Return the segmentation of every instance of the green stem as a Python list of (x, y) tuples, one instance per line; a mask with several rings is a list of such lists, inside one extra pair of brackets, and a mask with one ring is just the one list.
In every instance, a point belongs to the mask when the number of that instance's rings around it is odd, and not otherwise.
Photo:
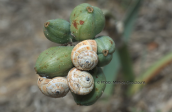
[(136, 22), (137, 17), (141, 4), (143, 1), (144, 0), (133, 0), (133, 6), (132, 4), (130, 8), (129, 8), (124, 20), (124, 27), (123, 40), (124, 42), (128, 42), (129, 39), (134, 28), (135, 20)]
[(116, 79), (118, 72), (118, 71), (120, 67), (119, 57), (117, 52), (114, 52), (113, 55), (113, 57), (111, 61), (107, 66), (103, 67), (103, 71), (106, 77), (106, 81), (110, 81), (112, 83), (110, 84), (106, 84), (106, 88), (104, 92), (104, 94), (106, 97), (110, 97), (113, 93), (114, 89), (114, 84), (112, 82)]
[(124, 74), (124, 80), (127, 81), (133, 81), (134, 79), (134, 74), (132, 64), (131, 58), (128, 50), (126, 42), (125, 44), (124, 42), (123, 46), (121, 46), (118, 50), (119, 55), (121, 64), (122, 65), (122, 69)]
[[(171, 53), (167, 55), (163, 57), (163, 58), (156, 62), (150, 67), (149, 68), (149, 69), (137, 78), (136, 77), (135, 81), (144, 81), (146, 85), (152, 78), (153, 78), (157, 75), (158, 75), (159, 72), (169, 64), (172, 63), (172, 53)], [(132, 84), (128, 91), (128, 95), (132, 95), (138, 91), (143, 85), (144, 84), (134, 84), (133, 86)]]
[[(137, 19), (138, 12), (141, 5), (141, 1), (144, 1), (142, 0), (135, 0), (132, 2), (134, 2), (132, 6), (130, 6), (128, 13), (127, 11), (127, 16), (125, 16), (125, 18), (123, 22), (124, 24), (124, 31), (122, 35), (117, 33), (118, 34), (114, 33), (115, 29), (113, 31), (113, 28), (108, 20), (111, 19), (114, 19), (115, 17), (107, 11), (105, 11), (105, 15), (107, 19), (108, 18), (110, 18), (106, 20), (108, 21), (106, 22), (110, 24), (108, 25), (107, 26), (107, 30), (110, 36), (111, 37), (115, 40), (117, 48), (116, 52), (113, 54), (113, 58), (110, 64), (106, 66), (105, 66), (103, 70), (106, 76), (106, 80), (111, 82), (116, 80), (114, 79), (116, 79), (119, 68), (122, 66), (124, 73), (125, 80), (132, 81), (134, 80), (134, 75), (132, 66), (132, 62), (130, 56), (126, 43), (127, 43), (130, 36), (134, 27), (135, 20)], [(107, 96), (113, 95), (112, 94), (114, 90), (114, 85), (112, 84), (107, 84), (104, 93)], [(122, 43), (124, 45), (120, 47), (119, 47)]]

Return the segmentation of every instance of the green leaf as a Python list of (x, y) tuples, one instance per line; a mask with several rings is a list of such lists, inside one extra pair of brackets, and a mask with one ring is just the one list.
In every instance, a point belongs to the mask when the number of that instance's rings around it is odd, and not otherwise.
[(127, 81), (133, 81), (135, 77), (134, 74), (133, 70), (131, 57), (128, 50), (127, 43), (130, 37), (133, 30), (135, 21), (136, 21), (137, 17), (141, 4), (141, 2), (144, 0), (133, 0), (133, 4), (130, 7), (127, 13), (123, 23), (124, 23), (124, 31), (122, 37), (123, 44), (118, 48), (119, 55), (120, 57), (120, 61), (123, 71), (124, 75), (124, 79)]
[[(106, 80), (111, 82), (115, 81), (116, 77), (117, 77), (118, 71), (121, 65), (125, 70), (126, 72), (123, 74), (127, 74), (124, 76), (126, 79), (130, 79), (133, 80), (134, 78), (134, 74), (131, 66), (129, 65), (132, 65), (131, 59), (127, 48), (126, 48), (127, 46), (125, 42), (126, 42), (127, 42), (132, 32), (134, 27), (134, 23), (137, 17), (139, 9), (143, 0), (134, 0), (133, 3), (133, 5), (131, 5), (127, 14), (125, 18), (123, 24), (124, 22), (124, 31), (122, 37), (123, 37), (122, 39), (124, 42), (123, 46), (122, 47), (117, 49), (117, 51), (113, 54), (113, 58), (110, 64), (109, 64), (103, 68), (104, 73), (106, 76)], [(109, 96), (113, 93), (114, 87), (114, 85), (112, 84), (106, 84), (106, 88), (104, 92), (105, 96)], [(125, 61), (125, 60), (127, 60), (127, 65)], [(120, 54), (120, 59), (119, 56), (119, 52)], [(131, 73), (125, 73), (128, 72), (128, 71)], [(128, 55), (125, 55), (126, 54)]]
[(127, 44), (125, 43), (124, 42), (123, 46), (122, 46), (118, 49), (119, 57), (122, 68), (123, 75), (124, 79), (124, 81), (133, 81), (135, 77), (133, 69), (132, 61), (130, 55)]
[[(103, 71), (106, 77), (106, 81), (110, 81), (111, 82), (115, 81), (116, 77), (117, 77), (118, 71), (120, 67), (119, 57), (117, 52), (115, 52), (114, 54), (113, 52), (113, 57), (111, 61), (107, 66), (103, 67)], [(106, 84), (106, 88), (104, 92), (104, 95), (108, 97), (113, 93), (114, 88), (114, 84), (112, 83), (110, 84)]]
[[(168, 66), (168, 64), (172, 63), (172, 53), (171, 53), (167, 55), (162, 58), (158, 61), (154, 63), (150, 68), (141, 75), (137, 78), (136, 77), (135, 81), (145, 81), (145, 83), (149, 82), (152, 78), (156, 76), (161, 70), (167, 66)], [(133, 86), (132, 84), (128, 92), (128, 95), (132, 95), (138, 91), (143, 85), (144, 84), (134, 84)]]
[(123, 39), (126, 43), (129, 39), (129, 37), (130, 37), (133, 30), (135, 21), (136, 21), (137, 17), (141, 4), (143, 0), (134, 0), (133, 3), (133, 5), (131, 5), (128, 12), (125, 17), (124, 22), (124, 28)]

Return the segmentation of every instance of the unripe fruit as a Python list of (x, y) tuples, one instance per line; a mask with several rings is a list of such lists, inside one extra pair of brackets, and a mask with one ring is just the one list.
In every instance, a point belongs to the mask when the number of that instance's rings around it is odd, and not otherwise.
[(90, 91), (92, 92), (86, 95), (79, 95), (72, 93), (73, 96), (75, 101), (78, 105), (83, 105), (88, 106), (94, 104), (101, 96), (104, 91), (105, 87), (106, 87), (106, 83), (101, 83), (107, 80), (106, 79), (106, 78), (101, 68), (98, 67), (89, 72), (92, 74), (92, 75), (94, 79), (94, 87), (92, 91)]
[(52, 47), (42, 52), (38, 58), (36, 62), (35, 69), (36, 73), (43, 77), (51, 78), (59, 76), (67, 76), (67, 75), (69, 71), (73, 66), (71, 59), (71, 52), (73, 48), (73, 46), (60, 46), (56, 47)]
[(108, 64), (109, 64), (112, 59), (112, 56), (115, 51), (115, 44), (113, 40), (111, 40), (113, 39), (107, 36), (100, 36), (95, 39), (95, 40), (97, 44), (97, 49), (98, 61), (98, 65), (96, 66), (102, 67)]
[(65, 21), (67, 20), (59, 19), (55, 19), (53, 20), (49, 20), (45, 23), (44, 24), (44, 31), (43, 29), (44, 34), (46, 37), (48, 39), (53, 42), (61, 44), (65, 44), (66, 43), (71, 42), (72, 38), (70, 31), (70, 26), (69, 22)]
[(91, 5), (87, 3), (82, 3), (84, 4), (81, 4), (75, 7), (72, 12), (70, 16), (70, 24), (71, 24), (70, 28), (71, 32), (75, 37), (76, 40), (80, 41), (88, 39), (92, 39), (99, 33), (103, 30), (105, 23), (105, 18), (102, 11), (97, 7), (91, 6)]

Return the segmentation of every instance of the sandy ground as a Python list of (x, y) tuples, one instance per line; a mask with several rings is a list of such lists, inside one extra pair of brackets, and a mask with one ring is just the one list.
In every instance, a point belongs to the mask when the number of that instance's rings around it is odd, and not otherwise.
[[(73, 1), (61, 0), (56, 1), (52, 0), (48, 1), (44, 0), (40, 1), (28, 0), (0, 0), (0, 72), (0, 112), (63, 112), (61, 111), (70, 112), (92, 112), (90, 111), (99, 112), (132, 112), (134, 109), (138, 112), (144, 111), (145, 112), (170, 112), (172, 109), (172, 98), (171, 94), (172, 90), (172, 74), (171, 65), (170, 65), (161, 71), (158, 76), (160, 77), (153, 81), (132, 97), (126, 100), (121, 94), (123, 91), (123, 86), (118, 85), (110, 99), (106, 101), (98, 100), (94, 105), (86, 107), (87, 106), (80, 106), (76, 105), (70, 93), (63, 98), (57, 99), (48, 98), (41, 93), (36, 85), (37, 77), (33, 69), (37, 58), (41, 52), (50, 47), (58, 45), (49, 41), (45, 37), (42, 30), (44, 22), (50, 19), (61, 18), (67, 20), (69, 20), (70, 13), (75, 6), (81, 3), (86, 2), (104, 9), (108, 9), (114, 14), (115, 14), (118, 20), (123, 19), (125, 11), (121, 9), (118, 3), (120, 0), (111, 0), (107, 1), (99, 0), (71, 0)], [(155, 61), (172, 51), (172, 34), (171, 30), (172, 26), (172, 1), (168, 0), (144, 0), (143, 4), (139, 13), (138, 19), (136, 22), (136, 27), (132, 35), (128, 45), (133, 61), (134, 70), (137, 76), (142, 73)]]

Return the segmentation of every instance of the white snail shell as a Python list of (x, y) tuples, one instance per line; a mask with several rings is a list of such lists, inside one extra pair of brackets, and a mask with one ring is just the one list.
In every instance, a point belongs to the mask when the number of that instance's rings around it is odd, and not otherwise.
[(84, 70), (90, 70), (94, 68), (97, 64), (98, 63), (97, 48), (97, 44), (95, 40), (87, 40), (83, 41), (77, 44), (73, 49), (71, 55), (71, 59), (74, 65), (77, 69)]
[(46, 87), (50, 80), (51, 82), (51, 79), (49, 79), (45, 78), (47, 77), (42, 77), (38, 76), (37, 84), (39, 88), (44, 95), (49, 96), (49, 94), (47, 92)]
[(68, 93), (69, 89), (68, 83), (66, 78), (62, 77), (56, 77), (52, 79), (48, 79), (45, 77), (40, 77), (39, 75), (38, 79), (37, 84), (42, 93), (47, 96), (55, 98), (63, 97)]
[(91, 74), (85, 71), (81, 71), (75, 68), (72, 68), (69, 72), (67, 78), (70, 90), (74, 93), (80, 95), (85, 95), (89, 93), (93, 90), (94, 84), (94, 80)]

